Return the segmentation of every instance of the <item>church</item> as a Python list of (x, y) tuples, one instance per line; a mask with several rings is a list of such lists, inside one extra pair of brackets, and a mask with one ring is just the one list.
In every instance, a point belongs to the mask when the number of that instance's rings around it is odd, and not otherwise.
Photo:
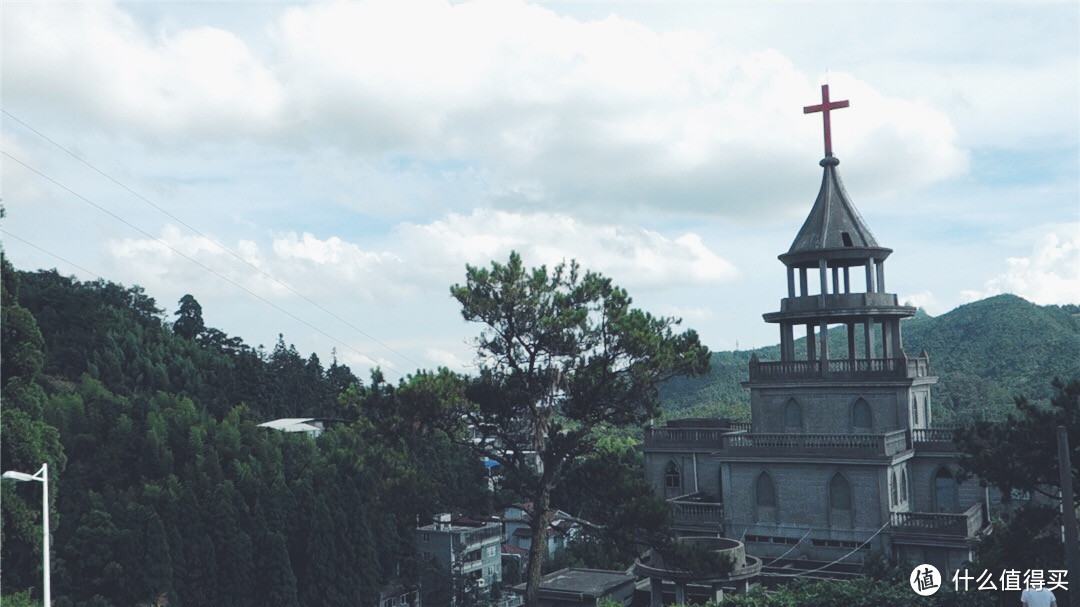
[(786, 270), (786, 294), (777, 310), (763, 314), (765, 321), (779, 326), (780, 360), (750, 359), (749, 370), (750, 422), (709, 419), (682, 419), (646, 429), (643, 449), (646, 474), (658, 493), (670, 502), (676, 532), (683, 536), (719, 536), (743, 542), (747, 553), (763, 560), (765, 574), (798, 571), (810, 574), (854, 570), (874, 551), (916, 564), (931, 563), (948, 576), (972, 556), (973, 543), (987, 526), (988, 491), (975, 479), (960, 482), (951, 429), (934, 427), (932, 387), (936, 382), (927, 352), (914, 355), (904, 350), (901, 321), (917, 312), (887, 290), (885, 264), (892, 251), (878, 243), (845, 191), (831, 144), (830, 111), (849, 106), (847, 101), (831, 101), (825, 84), (821, 104), (804, 108), (804, 113), (823, 113), (825, 142), (822, 179), (817, 198), (789, 250), (778, 256)]

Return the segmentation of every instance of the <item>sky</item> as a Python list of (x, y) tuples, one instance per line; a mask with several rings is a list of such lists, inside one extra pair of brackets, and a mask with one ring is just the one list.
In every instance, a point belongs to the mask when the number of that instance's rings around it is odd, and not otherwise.
[(208, 325), (271, 349), (279, 337), (327, 363), (333, 355), (362, 375), (377, 364), (393, 379), (426, 367), (474, 371), (476, 325), (465, 322), (448, 288), (465, 280), (466, 265), (488, 265), (518, 250), (529, 267), (575, 259), (627, 289), (638, 307), (680, 319), (714, 350), (746, 349), (779, 342), (778, 330), (761, 319), (787, 294), (785, 272), (776, 255), (786, 252), (812, 205), (821, 181), (821, 114), (803, 115), (802, 107), (820, 102), (822, 84), (851, 107), (832, 113), (833, 146), (848, 193), (881, 245), (895, 250), (885, 265), (887, 289), (934, 316), (990, 295), (1010, 292), (1040, 304), (1080, 303), (1080, 7), (1079, 3), (832, 3), (413, 1), (366, 2), (2, 3), (2, 204), (0, 240), (14, 267), (143, 286), (170, 318), (184, 293), (197, 297)]

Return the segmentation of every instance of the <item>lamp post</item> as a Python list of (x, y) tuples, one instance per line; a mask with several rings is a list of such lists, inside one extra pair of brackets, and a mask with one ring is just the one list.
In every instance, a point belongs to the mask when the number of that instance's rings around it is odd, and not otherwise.
[(45, 462), (39, 471), (32, 475), (15, 471), (8, 471), (3, 473), (0, 478), (18, 481), (40, 481), (43, 485), (43, 545), (42, 549), (43, 555), (43, 604), (47, 607), (51, 607), (50, 568), (49, 515), (48, 466)]

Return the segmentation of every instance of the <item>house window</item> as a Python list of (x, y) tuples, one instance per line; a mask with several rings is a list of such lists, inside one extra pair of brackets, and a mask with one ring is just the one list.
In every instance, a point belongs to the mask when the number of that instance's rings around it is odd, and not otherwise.
[(770, 475), (766, 472), (762, 472), (757, 478), (755, 491), (757, 507), (776, 507), (777, 503), (775, 484)]
[(680, 489), (682, 485), (681, 480), (681, 474), (678, 465), (673, 461), (669, 461), (665, 469), (665, 487), (668, 489)]
[(857, 430), (869, 431), (872, 427), (872, 413), (869, 405), (864, 399), (859, 398), (852, 407), (852, 426)]
[(894, 470), (890, 470), (890, 480), (889, 478), (890, 490), (891, 503), (894, 507), (899, 503), (898, 494), (898, 487), (896, 475)]
[(791, 430), (796, 430), (801, 429), (803, 421), (801, 406), (793, 397), (786, 402), (784, 410), (784, 424), (786, 429)]
[(912, 414), (913, 425), (917, 426), (919, 424), (918, 405), (918, 401), (917, 397), (913, 397), (911, 406)]
[(933, 490), (936, 511), (952, 513), (958, 512), (957, 484), (954, 476), (947, 468), (941, 467), (935, 474), (933, 480)]
[(852, 510), (852, 501), (850, 483), (839, 473), (835, 473), (829, 483), (829, 500), (831, 508), (839, 510)]

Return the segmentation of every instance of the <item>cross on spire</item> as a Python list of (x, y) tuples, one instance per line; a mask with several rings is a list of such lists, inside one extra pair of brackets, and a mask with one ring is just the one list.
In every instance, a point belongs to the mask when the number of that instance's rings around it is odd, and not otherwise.
[(831, 110), (849, 107), (849, 101), (847, 100), (830, 102), (829, 93), (829, 85), (827, 84), (821, 86), (822, 92), (822, 103), (817, 105), (805, 106), (803, 109), (805, 114), (822, 112), (824, 120), (824, 139), (825, 153), (826, 157), (832, 157), (831, 133), (830, 112)]

